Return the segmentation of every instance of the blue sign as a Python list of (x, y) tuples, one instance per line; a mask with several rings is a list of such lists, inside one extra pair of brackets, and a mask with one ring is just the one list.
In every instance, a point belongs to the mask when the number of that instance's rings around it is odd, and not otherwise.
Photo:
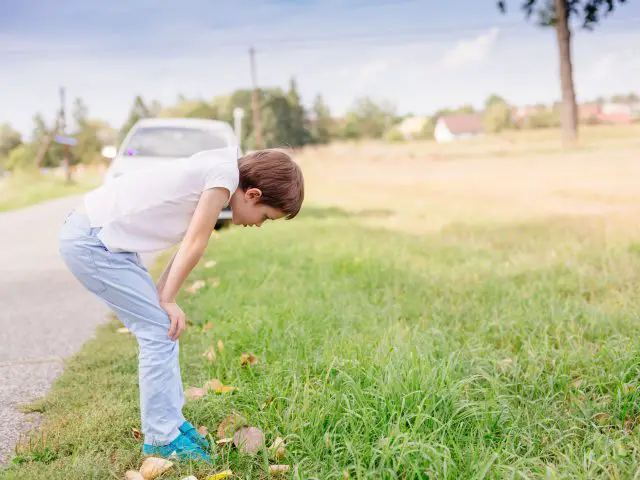
[(60, 135), (56, 135), (55, 138), (56, 143), (66, 145), (72, 145), (72, 146), (77, 144), (77, 140), (71, 137), (68, 137)]

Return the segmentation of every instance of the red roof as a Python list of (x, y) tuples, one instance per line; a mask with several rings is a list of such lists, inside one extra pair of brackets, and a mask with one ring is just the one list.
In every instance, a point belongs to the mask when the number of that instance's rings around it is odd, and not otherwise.
[(611, 114), (602, 114), (598, 116), (598, 120), (604, 123), (617, 124), (630, 124), (632, 121), (632, 116), (622, 113), (613, 113)]
[(584, 118), (595, 117), (599, 116), (601, 112), (601, 106), (597, 104), (583, 104), (578, 106), (578, 114), (580, 118)]
[(440, 117), (450, 132), (455, 135), (481, 133), (484, 129), (483, 121), (481, 116), (477, 114), (454, 114), (450, 115), (447, 115)]

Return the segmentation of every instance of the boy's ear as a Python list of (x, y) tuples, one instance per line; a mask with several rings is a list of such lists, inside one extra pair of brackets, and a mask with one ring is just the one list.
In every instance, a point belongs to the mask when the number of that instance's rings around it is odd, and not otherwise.
[(260, 189), (256, 188), (249, 188), (245, 193), (245, 199), (255, 201), (260, 199), (262, 195), (262, 193)]

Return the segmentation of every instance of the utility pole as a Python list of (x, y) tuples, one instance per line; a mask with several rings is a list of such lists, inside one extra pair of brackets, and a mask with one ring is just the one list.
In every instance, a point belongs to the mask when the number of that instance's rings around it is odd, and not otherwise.
[(260, 120), (260, 109), (259, 90), (257, 84), (257, 80), (255, 60), (255, 50), (252, 46), (249, 51), (252, 81), (253, 85), (252, 102), (253, 119), (255, 140), (255, 148), (259, 150), (263, 148)]

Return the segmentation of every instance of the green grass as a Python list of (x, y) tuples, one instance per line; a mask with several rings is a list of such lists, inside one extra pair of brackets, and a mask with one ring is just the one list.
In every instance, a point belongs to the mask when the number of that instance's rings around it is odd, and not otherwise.
[(42, 174), (35, 172), (17, 172), (11, 178), (0, 178), (0, 212), (4, 212), (33, 205), (48, 200), (84, 192), (100, 184), (99, 175), (91, 172), (80, 180), (68, 185), (64, 179)]
[[(640, 467), (639, 376), (640, 245), (609, 238), (597, 222), (555, 219), (535, 224), (471, 227), (460, 225), (428, 238), (364, 229), (346, 214), (307, 208), (302, 218), (253, 230), (231, 229), (213, 242), (206, 258), (218, 261), (212, 270), (199, 266), (190, 280), (220, 277), (220, 284), (180, 298), (192, 324), (180, 342), (184, 388), (216, 378), (239, 389), (231, 394), (215, 394), (187, 403), (185, 413), (188, 419), (213, 431), (226, 415), (236, 411), (264, 432), (269, 445), (277, 435), (285, 438), (288, 450), (282, 462), (292, 465), (291, 479), (383, 479), (576, 478), (632, 478)], [(116, 322), (110, 323), (70, 363), (51, 394), (31, 408), (45, 413), (45, 427), (18, 456), (3, 478), (54, 479), (122, 478), (126, 470), (140, 466), (140, 444), (130, 432), (139, 427), (135, 340), (115, 332)], [(231, 467), (237, 478), (264, 478), (266, 456), (245, 457), (230, 449), (216, 449), (216, 466), (210, 469), (187, 465), (177, 466), (162, 479), (179, 479), (194, 473), (199, 477)], [(211, 364), (201, 354), (222, 339), (225, 349)], [(239, 355), (252, 351), (261, 360), (251, 368), (240, 367)], [(205, 323), (213, 321), (213, 328), (203, 333)]]

